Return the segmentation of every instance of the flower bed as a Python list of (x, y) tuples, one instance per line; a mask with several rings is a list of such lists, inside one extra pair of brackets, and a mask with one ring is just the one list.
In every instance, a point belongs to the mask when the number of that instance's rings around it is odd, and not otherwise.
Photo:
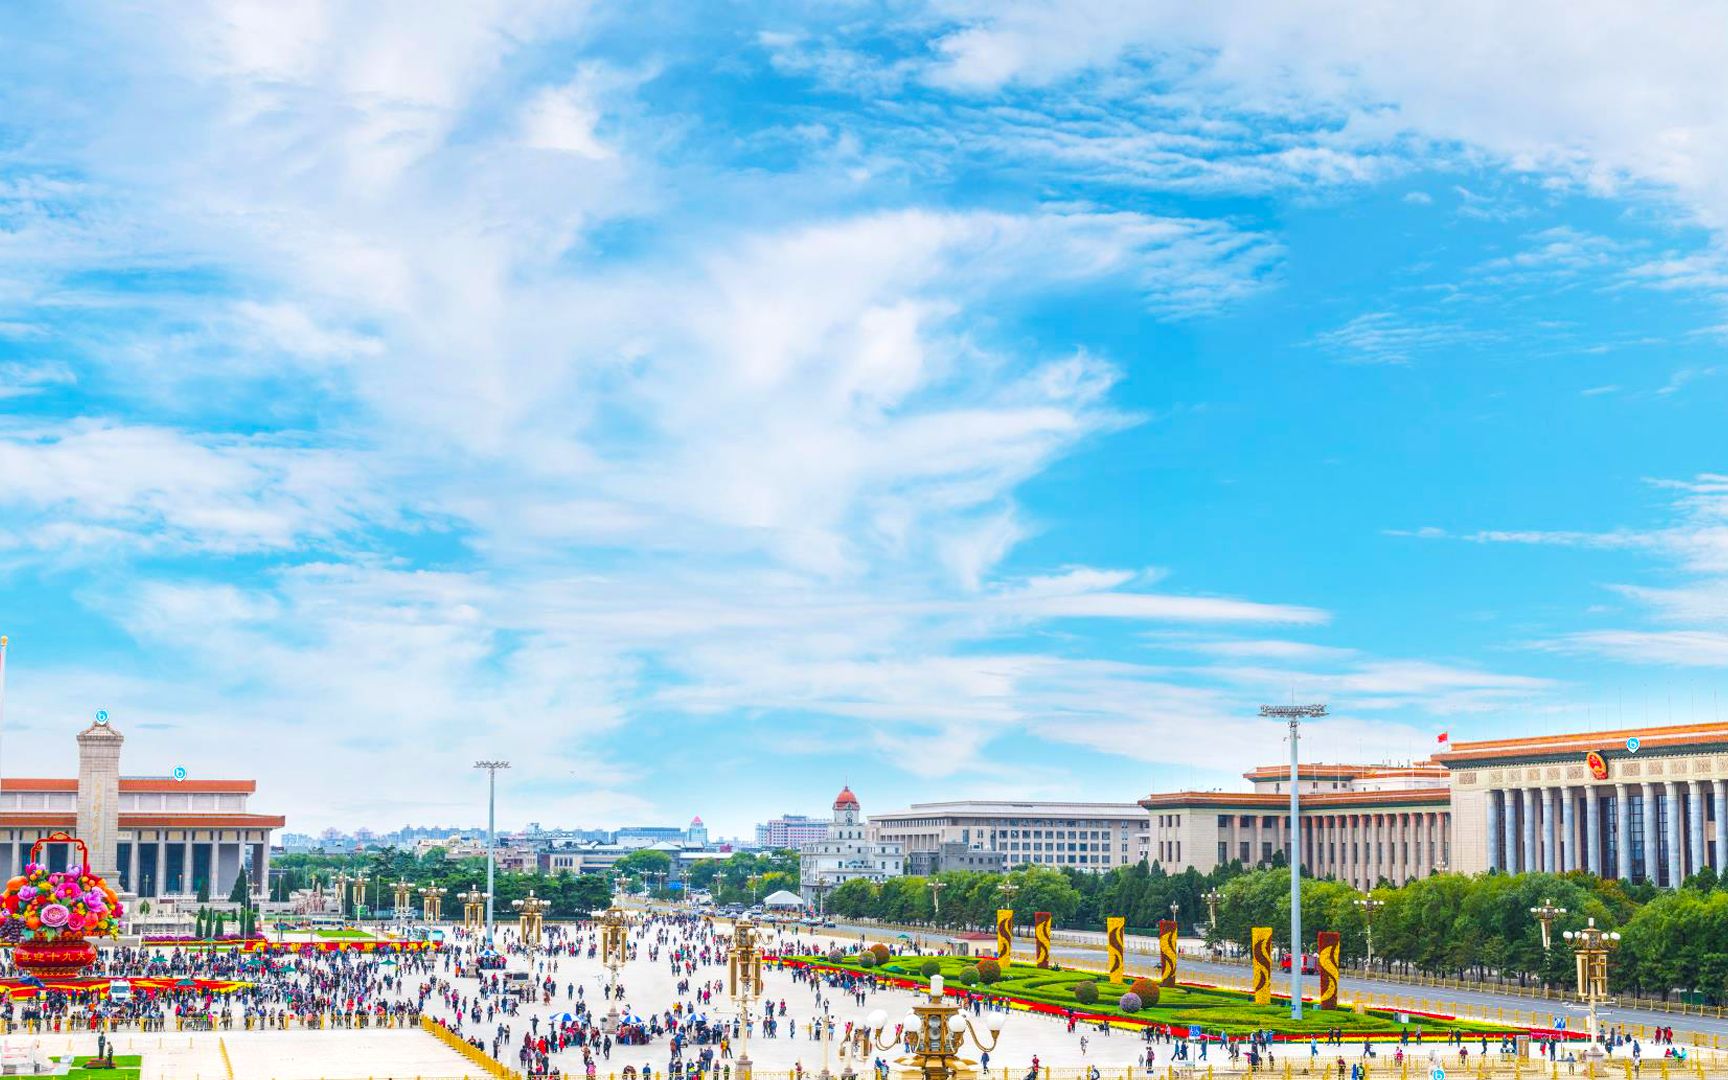
[[(1410, 1012), (1410, 1025), (1400, 1024), (1395, 1014), (1382, 1010), (1306, 1010), (1301, 1022), (1290, 1019), (1287, 1004), (1256, 1005), (1249, 994), (1194, 982), (1161, 988), (1158, 1002), (1131, 1014), (1116, 1008), (1116, 989), (1095, 973), (1047, 969), (1021, 964), (1007, 964), (1001, 980), (991, 985), (961, 986), (961, 973), (976, 966), (976, 960), (962, 957), (897, 956), (882, 965), (865, 968), (850, 956), (837, 963), (816, 957), (778, 958), (785, 966), (840, 971), (874, 977), (902, 989), (928, 989), (929, 979), (920, 973), (927, 960), (936, 960), (948, 994), (982, 996), (1006, 1001), (1014, 1009), (1124, 1027), (1152, 1026), (1179, 1036), (1198, 1028), (1209, 1038), (1272, 1029), (1277, 1039), (1301, 1041), (1338, 1027), (1348, 1039), (1398, 1040), (1420, 1027), (1424, 1038), (1445, 1038), (1454, 1032), (1493, 1037), (1505, 1034), (1547, 1034), (1545, 1030), (1506, 1027), (1467, 1021), (1440, 1014)], [(1083, 982), (1096, 982), (1101, 992), (1098, 1004), (1080, 1005), (1073, 988)]]

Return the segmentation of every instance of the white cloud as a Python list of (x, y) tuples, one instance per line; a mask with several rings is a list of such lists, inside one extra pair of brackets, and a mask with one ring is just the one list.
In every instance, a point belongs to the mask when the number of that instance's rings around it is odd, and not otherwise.
[(194, 438), (171, 429), (77, 421), (55, 428), (0, 431), (0, 507), (7, 507), (9, 523), (0, 529), (0, 543), (15, 549), (37, 549), (65, 559), (104, 559), (113, 547), (161, 551), (200, 551), (227, 554), (292, 549), (308, 543), (330, 543), (357, 530), (399, 522), (397, 506), (378, 492), (383, 478), (370, 475), (366, 458), (326, 448), (310, 449), (284, 440), (231, 437)]
[(1713, 225), (1727, 224), (1728, 106), (1712, 87), (1712, 74), (1727, 65), (1728, 14), (1676, 0), (1631, 8), (1610, 3), (1502, 5), (1478, 1), (1421, 10), (1387, 2), (1367, 5), (1318, 0), (1276, 7), (1229, 2), (1196, 7), (1108, 0), (991, 2), (945, 0), (932, 6), (948, 21), (927, 77), (958, 92), (984, 94), (1013, 83), (1044, 87), (1083, 72), (1114, 70), (1126, 61), (1173, 56), (1196, 67), (1188, 82), (1219, 99), (1265, 109), (1333, 109), (1360, 140), (1382, 141), (1397, 130), (1480, 148), (1515, 168), (1553, 170), (1599, 191), (1653, 183), (1676, 193)]

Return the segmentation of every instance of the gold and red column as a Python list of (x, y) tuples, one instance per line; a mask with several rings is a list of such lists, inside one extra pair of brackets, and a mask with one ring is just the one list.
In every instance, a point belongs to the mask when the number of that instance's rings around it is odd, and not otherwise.
[(1317, 934), (1319, 989), (1318, 1007), (1323, 1010), (1332, 1010), (1338, 1007), (1339, 956), (1340, 936), (1338, 932), (1324, 931)]
[(1106, 917), (1106, 938), (1108, 961), (1108, 977), (1111, 982), (1120, 983), (1124, 981), (1125, 917)]
[(1159, 935), (1160, 969), (1158, 981), (1161, 986), (1171, 987), (1176, 985), (1177, 977), (1177, 923), (1173, 920), (1161, 920), (1158, 925)]
[(997, 958), (1000, 964), (1005, 966), (1011, 963), (1014, 913), (1013, 909), (999, 909), (996, 913)]
[(1255, 1003), (1259, 1005), (1269, 1005), (1271, 1001), (1271, 985), (1272, 971), (1271, 964), (1273, 931), (1271, 927), (1252, 927), (1251, 932), (1251, 957), (1253, 976), (1253, 991)]
[(1041, 968), (1050, 968), (1051, 912), (1034, 912), (1034, 937), (1036, 965)]

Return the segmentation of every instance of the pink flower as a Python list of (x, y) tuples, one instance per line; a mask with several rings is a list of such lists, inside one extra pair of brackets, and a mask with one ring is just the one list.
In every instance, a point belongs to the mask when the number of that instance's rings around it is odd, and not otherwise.
[(58, 928), (66, 925), (71, 915), (70, 911), (63, 905), (56, 903), (49, 903), (42, 908), (39, 914), (40, 920), (44, 926)]
[(33, 885), (24, 885), (19, 890), (19, 898), (23, 901), (30, 901), (36, 897), (38, 890)]
[(87, 926), (84, 917), (76, 914), (70, 914), (66, 923), (66, 929), (73, 932), (82, 931)]
[(63, 881), (55, 891), (57, 897), (64, 900), (69, 900), (78, 898), (81, 894), (76, 882), (67, 881)]

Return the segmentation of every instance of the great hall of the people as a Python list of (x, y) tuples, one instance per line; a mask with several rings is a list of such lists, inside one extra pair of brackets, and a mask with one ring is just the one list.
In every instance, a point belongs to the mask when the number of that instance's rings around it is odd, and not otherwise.
[[(1302, 863), (1306, 872), (1368, 888), (1384, 880), (1396, 884), (1445, 870), (1464, 872), (1585, 869), (1605, 876), (1674, 886), (1703, 867), (1728, 870), (1728, 724), (1693, 725), (1456, 743), (1427, 761), (1401, 766), (1303, 764), (1299, 770)], [(1149, 814), (1149, 855), (1167, 868), (1209, 871), (1222, 863), (1264, 864), (1289, 845), (1289, 768), (1268, 765), (1245, 774), (1249, 792), (1160, 792), (1139, 801)]]

